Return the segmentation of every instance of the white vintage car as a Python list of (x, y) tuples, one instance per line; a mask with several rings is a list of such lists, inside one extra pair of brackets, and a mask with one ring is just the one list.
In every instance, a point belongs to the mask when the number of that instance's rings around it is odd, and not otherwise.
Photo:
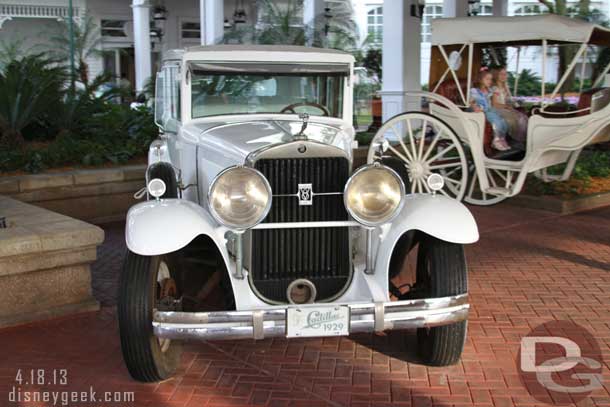
[[(315, 48), (276, 46), (212, 46), (169, 52), (156, 81), (156, 119), (161, 135), (150, 147), (147, 175), (147, 200), (130, 208), (126, 223), (127, 255), (121, 277), (118, 312), (123, 356), (131, 376), (140, 381), (160, 381), (170, 376), (178, 366), (181, 340), (263, 339), (273, 337), (341, 336), (354, 333), (417, 329), (417, 352), (425, 365), (447, 365), (459, 361), (465, 339), (468, 310), (467, 271), (462, 245), (478, 241), (478, 229), (470, 212), (459, 202), (438, 194), (406, 194), (405, 185), (409, 178), (380, 161), (352, 170), (354, 141), (352, 122), (353, 57), (345, 53)], [(437, 175), (427, 179), (431, 190), (442, 188), (442, 178)], [(410, 252), (416, 266), (408, 276)]]

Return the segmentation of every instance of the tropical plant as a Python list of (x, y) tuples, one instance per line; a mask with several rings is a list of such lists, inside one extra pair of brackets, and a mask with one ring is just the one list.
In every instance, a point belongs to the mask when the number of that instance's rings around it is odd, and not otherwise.
[(227, 43), (253, 43), (257, 44), (274, 45), (282, 44), (287, 45), (305, 45), (307, 41), (306, 31), (304, 27), (298, 25), (298, 15), (302, 13), (302, 5), (301, 3), (290, 0), (285, 4), (279, 5), (270, 0), (258, 0), (256, 6), (262, 10), (263, 21), (255, 25), (237, 28), (235, 27), (224, 34), (220, 42)]
[(51, 60), (47, 59), (41, 54), (35, 54), (11, 61), (0, 75), (0, 130), (2, 134), (0, 144), (7, 146), (18, 146), (23, 144), (22, 130), (28, 125), (41, 118), (44, 113), (59, 105), (63, 94), (63, 86), (66, 78), (64, 70)]
[[(87, 62), (88, 58), (101, 56), (101, 32), (99, 28), (92, 17), (87, 15), (82, 18), (78, 24), (73, 24), (73, 38), (75, 61), (77, 71), (75, 79), (86, 85), (89, 83), (89, 66)], [(71, 56), (70, 52), (71, 42), (69, 18), (64, 18), (60, 23), (55, 30), (49, 33), (50, 39), (48, 52), (56, 59), (60, 61), (65, 61), (69, 65)]]
[[(541, 85), (541, 78), (537, 74), (532, 71), (528, 69), (523, 69), (520, 73), (518, 77), (518, 89), (517, 96), (533, 96), (540, 95)], [(509, 73), (508, 84), (510, 89), (514, 89), (514, 84), (517, 77), (511, 72)]]
[(6, 66), (13, 61), (18, 60), (30, 53), (30, 49), (26, 48), (22, 39), (15, 39), (11, 41), (0, 41), (0, 71), (4, 71)]
[(58, 105), (54, 115), (47, 120), (58, 130), (60, 136), (66, 133), (82, 135), (89, 133), (90, 118), (108, 109), (104, 106), (129, 95), (131, 90), (117, 86), (106, 86), (114, 80), (109, 73), (104, 73), (99, 75), (82, 87), (75, 89), (74, 93), (70, 92), (66, 94), (62, 103)]
[(367, 70), (375, 75), (378, 82), (381, 82), (382, 76), (382, 51), (377, 48), (369, 48), (366, 52), (362, 60), (361, 65), (367, 69)]
[(150, 144), (158, 134), (150, 109), (144, 108), (133, 109), (125, 105), (108, 103), (100, 106), (101, 110), (97, 111), (82, 119), (82, 130), (77, 133), (61, 133), (53, 140), (42, 143), (29, 143), (18, 149), (0, 145), (0, 173), (18, 170), (23, 170), (34, 173), (50, 168), (69, 165), (77, 165), (94, 166), (110, 162), (115, 164), (124, 163), (135, 157), (144, 157)]
[(312, 33), (313, 45), (319, 47), (346, 50), (354, 50), (358, 44), (357, 30), (357, 26), (353, 18), (354, 13), (351, 1), (337, 1), (333, 3), (333, 7), (326, 8), (325, 14), (316, 16), (313, 22), (308, 23), (313, 29)]

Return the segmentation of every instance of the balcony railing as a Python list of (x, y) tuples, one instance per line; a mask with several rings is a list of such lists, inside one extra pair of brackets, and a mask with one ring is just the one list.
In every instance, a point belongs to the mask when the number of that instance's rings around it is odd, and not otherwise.
[[(67, 18), (69, 14), (68, 7), (62, 6), (50, 6), (30, 5), (8, 4), (0, 4), (0, 16), (6, 18), (14, 18), (18, 17), (33, 18), (51, 18), (56, 19)], [(73, 7), (73, 16), (80, 16), (80, 11), (78, 7)]]

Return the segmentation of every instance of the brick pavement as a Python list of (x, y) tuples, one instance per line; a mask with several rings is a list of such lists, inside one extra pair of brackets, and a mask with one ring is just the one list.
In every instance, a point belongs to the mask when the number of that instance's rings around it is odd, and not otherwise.
[[(360, 335), (348, 338), (212, 342), (187, 344), (178, 377), (159, 384), (139, 384), (130, 379), (122, 363), (114, 306), (117, 276), (123, 251), (122, 224), (106, 227), (108, 240), (100, 250), (100, 259), (94, 267), (94, 293), (105, 307), (99, 312), (8, 329), (0, 330), (0, 406), (7, 402), (7, 394), (12, 388), (17, 370), (42, 369), (68, 369), (68, 389), (87, 389), (91, 386), (97, 391), (135, 391), (135, 403), (102, 405), (183, 406), (259, 405), (282, 406), (352, 405), (357, 406), (447, 406), (454, 405), (497, 406), (531, 406), (571, 401), (567, 399), (553, 399), (547, 394), (546, 404), (530, 396), (519, 378), (516, 361), (520, 338), (541, 322), (569, 318), (588, 329), (598, 340), (604, 359), (605, 386), (577, 405), (584, 406), (610, 406), (610, 208), (564, 217), (502, 205), (490, 208), (473, 208), (482, 233), (480, 242), (467, 248), (470, 276), (471, 311), (468, 339), (461, 363), (448, 368), (428, 368), (396, 359), (390, 350), (397, 336)], [(27, 386), (28, 389), (58, 390), (58, 386)]]

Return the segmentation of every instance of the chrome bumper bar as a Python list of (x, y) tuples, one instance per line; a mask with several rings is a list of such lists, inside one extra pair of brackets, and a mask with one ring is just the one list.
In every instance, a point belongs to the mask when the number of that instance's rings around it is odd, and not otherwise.
[[(156, 310), (153, 315), (154, 335), (160, 338), (180, 340), (185, 339), (261, 339), (271, 337), (286, 337), (286, 328), (287, 308), (293, 305), (285, 307), (251, 311), (187, 312), (160, 311)], [(374, 303), (329, 304), (315, 304), (316, 306), (329, 305), (347, 305), (350, 309), (350, 333), (408, 329), (440, 326), (462, 321), (468, 318), (469, 305), (467, 293), (458, 296)], [(298, 308), (307, 308), (306, 304)]]

